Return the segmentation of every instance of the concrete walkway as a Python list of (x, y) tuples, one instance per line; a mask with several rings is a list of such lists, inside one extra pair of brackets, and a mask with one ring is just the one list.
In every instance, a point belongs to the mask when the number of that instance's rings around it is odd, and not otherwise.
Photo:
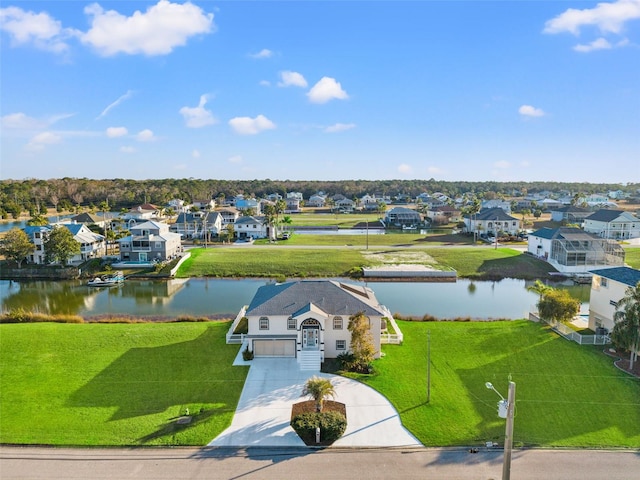
[[(332, 379), (336, 392), (335, 401), (346, 404), (347, 416), (347, 428), (344, 435), (332, 445), (346, 447), (378, 447), (421, 446), (420, 442), (403, 427), (398, 414), (391, 404), (381, 395), (371, 388), (356, 381), (342, 377), (318, 372), (300, 371), (295, 358), (258, 358), (246, 363), (251, 365), (231, 426), (211, 442), (208, 446), (231, 447), (285, 447), (305, 447), (304, 443), (290, 426), (292, 404), (309, 399), (300, 397), (306, 380), (314, 375)], [(240, 359), (236, 363), (245, 363)]]

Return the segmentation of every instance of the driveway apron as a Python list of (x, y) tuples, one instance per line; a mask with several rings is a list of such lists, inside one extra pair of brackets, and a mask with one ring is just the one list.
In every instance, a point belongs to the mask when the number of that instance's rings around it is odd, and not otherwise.
[(256, 358), (250, 362), (236, 361), (236, 364), (248, 364), (250, 368), (231, 426), (211, 442), (208, 446), (243, 447), (257, 446), (266, 447), (305, 447), (304, 443), (290, 426), (291, 409), (293, 404), (310, 398), (300, 396), (306, 381), (314, 375), (331, 379), (336, 391), (335, 400), (346, 405), (347, 417), (347, 428), (343, 436), (332, 445), (346, 447), (380, 447), (421, 446), (420, 442), (402, 426), (398, 413), (385, 397), (366, 385), (343, 377), (311, 371), (301, 371), (295, 358)]

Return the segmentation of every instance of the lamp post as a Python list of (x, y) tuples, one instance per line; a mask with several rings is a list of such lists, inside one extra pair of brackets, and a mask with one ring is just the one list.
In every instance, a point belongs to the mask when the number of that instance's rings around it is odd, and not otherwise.
[(510, 480), (510, 472), (513, 438), (514, 415), (515, 399), (515, 383), (510, 381), (509, 383), (508, 398), (506, 399), (496, 390), (490, 382), (485, 383), (486, 388), (493, 390), (499, 395), (501, 399), (498, 403), (498, 414), (500, 418), (506, 418), (506, 422), (504, 448), (504, 455), (502, 480)]

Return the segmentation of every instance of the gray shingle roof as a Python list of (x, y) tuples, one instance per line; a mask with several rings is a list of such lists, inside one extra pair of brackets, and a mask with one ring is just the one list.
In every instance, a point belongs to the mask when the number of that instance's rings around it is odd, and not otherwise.
[(247, 316), (266, 315), (294, 315), (307, 312), (311, 310), (322, 311), (328, 314), (349, 316), (361, 311), (366, 315), (381, 316), (385, 314), (379, 306), (374, 294), (369, 288), (330, 280), (306, 280), (280, 284), (266, 285), (259, 288), (252, 300), (246, 312)]
[(619, 217), (624, 212), (621, 210), (614, 210), (602, 209), (597, 211), (585, 219), (588, 220), (592, 220), (596, 221), (609, 222)]
[(628, 267), (615, 267), (615, 268), (592, 270), (591, 273), (625, 284), (634, 288), (640, 281), (640, 270), (635, 269)]
[[(479, 221), (486, 220), (508, 221), (517, 220), (516, 218), (509, 215), (501, 208), (495, 207), (496, 208), (491, 208), (480, 211), (477, 215), (474, 216), (474, 219)], [(465, 218), (469, 218), (469, 216), (465, 216)]]

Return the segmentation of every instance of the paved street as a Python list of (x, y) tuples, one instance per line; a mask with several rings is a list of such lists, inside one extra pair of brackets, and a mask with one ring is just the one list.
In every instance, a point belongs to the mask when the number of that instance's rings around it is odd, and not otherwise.
[[(311, 480), (344, 479), (418, 479), (499, 480), (502, 474), (502, 451), (483, 451), (473, 454), (463, 449), (386, 448), (360, 449), (331, 448), (327, 450), (258, 448), (240, 449), (209, 448), (123, 449), (55, 449), (32, 447), (0, 447), (0, 476), (1, 480), (100, 479), (161, 479), (173, 480), (192, 479), (246, 479), (277, 480), (302, 478)], [(515, 480), (640, 480), (640, 451), (516, 450), (513, 454), (511, 477)]]

